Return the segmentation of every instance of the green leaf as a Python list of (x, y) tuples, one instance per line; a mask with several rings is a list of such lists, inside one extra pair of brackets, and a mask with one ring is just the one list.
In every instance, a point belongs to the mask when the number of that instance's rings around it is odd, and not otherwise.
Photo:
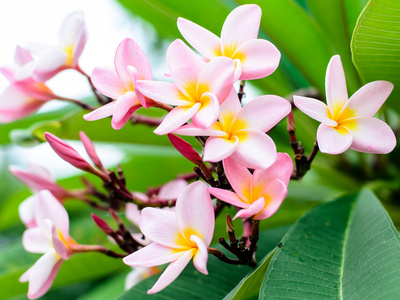
[(324, 80), (326, 67), (331, 57), (334, 53), (333, 48), (318, 25), (304, 10), (301, 6), (294, 1), (290, 0), (274, 0), (264, 1), (260, 0), (256, 1), (239, 0), (239, 4), (251, 3), (255, 3), (259, 5), (262, 10), (261, 29), (269, 36), (272, 41), (290, 60), (313, 86), (315, 86), (323, 95), (325, 88)]
[(397, 299), (400, 294), (400, 286), (397, 281), (400, 276), (400, 238), (387, 213), (373, 194), (367, 190), (363, 190), (359, 193), (314, 208), (304, 215), (289, 231), (282, 240), (282, 247), (277, 250), (271, 261), (260, 291), (260, 299), (286, 299), (290, 298), (303, 299)]
[[(122, 295), (121, 300), (140, 300), (144, 299), (165, 300), (187, 299), (196, 300), (203, 300), (221, 299), (236, 286), (239, 281), (248, 273), (249, 266), (236, 266), (225, 264), (210, 255), (207, 267), (210, 274), (206, 276), (198, 272), (190, 263), (175, 281), (169, 286), (157, 294), (149, 295), (145, 292), (152, 287), (159, 276), (152, 277), (143, 281)], [(272, 250), (279, 242), (281, 238), (287, 230), (287, 227), (272, 229), (261, 232), (257, 254), (258, 260)]]
[(386, 103), (394, 108), (399, 112), (400, 110), (400, 101), (398, 101), (400, 94), (400, 11), (400, 2), (396, 0), (370, 0), (358, 19), (357, 24), (354, 30), (351, 45), (352, 55), (353, 61), (364, 83), (370, 82), (376, 80), (386, 80), (392, 82), (395, 87), (391, 95)]
[(116, 299), (121, 296), (124, 291), (124, 286), (126, 277), (129, 272), (124, 272), (108, 279), (98, 283), (95, 288), (94, 288), (77, 299), (80, 300), (90, 300), (107, 299), (109, 300)]

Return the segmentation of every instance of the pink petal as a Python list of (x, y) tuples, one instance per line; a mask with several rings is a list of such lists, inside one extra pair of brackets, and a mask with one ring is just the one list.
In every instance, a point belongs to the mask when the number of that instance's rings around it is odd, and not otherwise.
[(180, 32), (187, 42), (204, 56), (210, 59), (218, 55), (221, 50), (220, 42), (220, 38), (211, 32), (204, 28), (190, 21), (183, 18), (179, 17), (177, 22), (178, 28)]
[(231, 158), (227, 158), (223, 160), (223, 165), (227, 178), (233, 189), (242, 199), (246, 199), (250, 197), (249, 192), (250, 194), (251, 183), (252, 179), (252, 175), (247, 168), (239, 164)]
[(231, 157), (238, 163), (249, 168), (256, 169), (264, 169), (270, 166), (276, 159), (276, 147), (272, 139), (267, 135), (260, 131), (248, 129), (244, 130), (240, 130), (239, 143), (238, 147)]
[(246, 122), (247, 128), (252, 129), (258, 130), (263, 132), (267, 132), (269, 130), (284, 118), (291, 111), (291, 107), (290, 102), (278, 96), (269, 95), (265, 96), (258, 97), (251, 101), (246, 104), (237, 115), (237, 120)]
[(232, 205), (239, 207), (245, 208), (249, 206), (247, 203), (243, 202), (241, 198), (235, 193), (227, 190), (216, 188), (209, 188), (208, 190), (212, 195), (220, 200)]
[[(187, 186), (179, 196), (176, 203), (176, 215), (179, 228), (183, 236), (185, 236), (185, 231), (189, 228), (195, 232), (204, 242), (208, 247), (211, 242), (214, 230), (215, 219), (213, 207), (209, 193), (208, 193), (206, 184), (200, 181), (197, 181)], [(186, 238), (190, 238), (188, 235)]]
[(193, 103), (188, 100), (184, 94), (182, 94), (175, 84), (168, 82), (159, 82), (143, 80), (138, 80), (136, 83), (136, 89), (145, 96), (157, 102), (173, 105), (184, 106), (190, 105)]
[(47, 219), (47, 223), (51, 226), (52, 236), (52, 242), (54, 249), (59, 256), (63, 259), (65, 260), (69, 259), (69, 258), (72, 253), (72, 251), (68, 251), (66, 245), (62, 239), (64, 238), (62, 236), (60, 237), (54, 225), (51, 221)]
[(210, 127), (219, 117), (220, 109), (218, 100), (216, 96), (206, 91), (201, 97), (201, 106), (198, 112), (192, 117), (192, 121), (195, 126), (205, 129)]
[(257, 79), (265, 77), (270, 75), (276, 70), (279, 65), (281, 55), (278, 49), (270, 42), (266, 40), (260, 39), (253, 39), (255, 40), (250, 40), (241, 45), (237, 50), (237, 54), (244, 55), (244, 57), (241, 61), (242, 65), (242, 71), (241, 75), (239, 79), (244, 80)]
[(201, 106), (199, 102), (190, 107), (177, 107), (170, 111), (167, 116), (163, 119), (162, 123), (154, 130), (154, 133), (161, 135), (169, 133), (175, 130), (184, 124), (197, 113)]
[(41, 56), (39, 58), (36, 63), (36, 67), (34, 73), (35, 77), (38, 81), (42, 82), (46, 81), (51, 78), (55, 75), (62, 70), (66, 68), (66, 64), (68, 60), (68, 56), (65, 52), (58, 48), (54, 47), (55, 48), (51, 48)]
[(193, 248), (192, 250), (186, 251), (184, 255), (183, 255), (175, 261), (170, 264), (161, 275), (157, 281), (154, 285), (147, 293), (149, 294), (153, 294), (159, 292), (173, 282), (180, 274), (189, 262), (193, 256), (195, 251)]
[(186, 124), (177, 129), (172, 132), (176, 134), (187, 136), (226, 136), (227, 134), (223, 131), (216, 129), (218, 128), (211, 127), (206, 129), (198, 128), (193, 124)]
[(293, 171), (293, 163), (291, 157), (286, 153), (277, 153), (277, 157), (275, 162), (269, 167), (265, 169), (259, 169), (255, 170), (253, 174), (253, 178), (252, 182), (253, 186), (260, 185), (264, 186), (268, 183), (273, 181), (273, 180), (277, 179), (281, 181), (286, 185), (288, 185), (290, 180), (291, 175)]
[(137, 205), (132, 203), (127, 203), (125, 209), (125, 215), (128, 220), (137, 226), (139, 226), (140, 218), (140, 210), (139, 210)]
[(54, 251), (49, 251), (42, 256), (33, 266), (30, 275), (29, 283), (28, 298), (33, 299), (38, 298), (47, 292), (51, 286), (54, 280), (63, 261)]
[(202, 160), (200, 156), (197, 151), (194, 150), (191, 144), (173, 134), (168, 134), (168, 137), (171, 143), (179, 152), (183, 156), (190, 161), (197, 165), (198, 165), (202, 164)]
[(123, 258), (123, 262), (128, 265), (134, 267), (149, 267), (161, 265), (175, 260), (180, 258), (183, 254), (183, 252), (179, 252), (174, 249), (163, 246), (156, 243), (152, 243), (145, 247), (140, 249), (129, 255)]
[(235, 63), (230, 59), (226, 57), (216, 57), (209, 62), (202, 70), (198, 78), (197, 89), (197, 96), (201, 97), (204, 92), (209, 92), (216, 96), (220, 104), (224, 102), (226, 98), (232, 90), (234, 81)]
[(45, 235), (41, 228), (37, 227), (33, 228), (30, 228), (24, 231), (22, 239), (22, 244), (24, 248), (27, 252), (36, 253), (44, 253), (52, 249), (52, 245), (50, 239), (49, 241), (49, 237)]
[(196, 269), (202, 273), (206, 275), (208, 275), (207, 267), (208, 255), (208, 250), (206, 245), (203, 240), (199, 237), (193, 234), (190, 238), (191, 241), (196, 243), (198, 249), (193, 259), (193, 263)]
[(89, 113), (84, 115), (83, 118), (87, 121), (92, 121), (102, 119), (110, 116), (114, 114), (115, 109), (116, 101), (113, 101), (109, 103), (100, 107), (93, 111)]
[(47, 230), (48, 226), (45, 224), (45, 220), (48, 219), (52, 221), (55, 225), (61, 232), (66, 240), (69, 236), (69, 219), (68, 214), (63, 205), (47, 190), (42, 190), (44, 191), (39, 192), (37, 201), (35, 203), (35, 215), (36, 221), (41, 228)]
[(166, 247), (175, 248), (180, 248), (176, 245), (176, 241), (180, 235), (177, 221), (176, 220), (176, 213), (169, 211), (160, 209), (152, 208), (144, 208), (141, 212), (140, 224), (140, 228), (143, 234), (154, 242)]
[(327, 68), (325, 83), (327, 103), (329, 108), (333, 111), (333, 106), (335, 102), (342, 103), (348, 100), (348, 96), (346, 84), (345, 76), (341, 60), (339, 55), (336, 55), (331, 58)]
[(234, 46), (238, 47), (245, 42), (249, 40), (257, 38), (260, 25), (261, 13), (260, 7), (254, 4), (247, 5), (242, 5), (236, 8), (229, 14), (224, 23), (221, 34), (221, 39), (224, 50), (225, 48)]
[(198, 56), (181, 40), (177, 39), (171, 43), (167, 51), (167, 60), (169, 69), (174, 82), (181, 92), (185, 94), (189, 98), (195, 98), (195, 91), (192, 85), (197, 83), (201, 70), (206, 66), (205, 62)]
[(102, 168), (103, 166), (100, 159), (97, 154), (94, 146), (93, 143), (86, 134), (82, 131), (80, 131), (79, 134), (81, 140), (83, 144), (88, 155), (93, 162), (97, 167)]
[(238, 113), (241, 111), (242, 107), (236, 91), (233, 87), (226, 99), (220, 106), (220, 115), (219, 119), (222, 124), (231, 124)]
[(72, 66), (75, 67), (78, 63), (78, 61), (83, 51), (87, 41), (87, 31), (86, 26), (81, 32), (81, 33), (76, 42), (75, 45), (72, 55)]
[(0, 67), (0, 70), (2, 74), (6, 77), (9, 82), (13, 82), (15, 79), (17, 72), (18, 74), (19, 68), (15, 65), (11, 65), (9, 66), (4, 66)]
[(115, 105), (114, 112), (111, 123), (113, 128), (118, 130), (122, 128), (133, 114), (137, 110), (143, 106), (138, 102), (135, 92), (128, 91), (122, 96), (118, 98)]
[(262, 193), (264, 197), (265, 201), (265, 206), (263, 210), (258, 214), (253, 219), (260, 220), (268, 218), (274, 214), (280, 206), (287, 194), (287, 188), (285, 184), (279, 180), (274, 180), (266, 185)]
[(33, 59), (30, 53), (27, 49), (22, 48), (21, 46), (17, 45), (16, 48), (14, 56), (14, 60), (17, 65), (22, 66), (32, 61), (33, 61)]
[(113, 99), (116, 99), (125, 93), (126, 89), (121, 82), (115, 71), (110, 68), (96, 67), (92, 73), (92, 81), (97, 90), (98, 90), (103, 94)]
[(309, 116), (314, 119), (329, 126), (336, 126), (337, 122), (329, 118), (328, 117), (328, 108), (325, 104), (318, 100), (306, 97), (298, 96), (293, 96), (294, 102), (297, 108), (301, 110), (301, 111)]
[(125, 38), (119, 45), (117, 49), (114, 62), (116, 71), (122, 82), (125, 87), (129, 90), (132, 85), (132, 80), (130, 75), (127, 69), (128, 66), (132, 66), (136, 68), (139, 74), (139, 78), (145, 80), (152, 80), (152, 74), (150, 64), (147, 57), (144, 52), (136, 42), (129, 38)]
[(365, 118), (355, 118), (357, 123), (357, 127), (352, 130), (353, 134), (353, 141), (350, 148), (357, 151), (368, 153), (382, 154), (386, 154), (390, 152), (395, 148), (396, 144), (396, 138), (392, 130), (386, 123), (381, 120), (374, 118), (367, 117)]
[(353, 134), (350, 130), (345, 127), (341, 126), (339, 132), (337, 129), (324, 124), (320, 124), (317, 131), (317, 139), (319, 148), (322, 153), (334, 154), (338, 154), (342, 153), (348, 149), (352, 143), (353, 139)]
[(33, 266), (31, 267), (25, 272), (20, 276), (19, 281), (19, 282), (23, 283), (24, 282), (28, 282), (29, 280), (30, 275), (32, 271)]
[(58, 32), (60, 44), (64, 47), (69, 47), (67, 46), (75, 45), (76, 43), (82, 35), (82, 33), (85, 29), (85, 25), (84, 16), (82, 11), (75, 11), (66, 16), (63, 21), (59, 28), (59, 32)]
[(158, 194), (158, 197), (162, 199), (177, 199), (178, 197), (181, 193), (188, 185), (187, 181), (186, 181), (182, 179), (177, 179), (170, 181), (163, 185), (160, 190)]
[(362, 87), (355, 93), (351, 97), (347, 105), (347, 109), (354, 110), (357, 116), (362, 117), (370, 117), (374, 116), (379, 109), (393, 90), (393, 83), (386, 81), (375, 81), (367, 84)]
[(262, 211), (265, 205), (265, 201), (263, 197), (261, 197), (250, 205), (250, 206), (244, 209), (242, 209), (237, 213), (233, 219), (234, 220), (239, 217), (244, 218), (249, 218), (254, 216), (260, 212), (261, 211)]
[(231, 139), (227, 139), (223, 137), (211, 137), (207, 139), (204, 149), (203, 161), (216, 162), (223, 160), (233, 154), (239, 145), (239, 140), (236, 136)]
[(18, 206), (18, 210), (19, 216), (21, 220), (27, 228), (31, 228), (37, 226), (34, 215), (34, 204), (36, 200), (36, 195), (32, 195), (26, 199)]

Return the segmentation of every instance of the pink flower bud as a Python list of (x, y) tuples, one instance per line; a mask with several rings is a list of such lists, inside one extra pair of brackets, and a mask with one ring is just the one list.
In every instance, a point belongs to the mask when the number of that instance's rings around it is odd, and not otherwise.
[(92, 142), (86, 134), (82, 131), (80, 131), (80, 138), (84, 146), (86, 151), (90, 158), (97, 167), (101, 169), (105, 169), (104, 168), (95, 150), (94, 146)]
[(287, 131), (290, 132), (295, 131), (295, 122), (292, 110), (288, 115), (287, 118)]
[(187, 159), (197, 165), (198, 165), (202, 164), (202, 160), (198, 153), (197, 153), (189, 143), (182, 139), (172, 134), (168, 134), (168, 137), (173, 146)]
[(98, 216), (92, 213), (91, 215), (94, 221), (99, 228), (108, 235), (112, 234), (114, 231), (105, 221)]

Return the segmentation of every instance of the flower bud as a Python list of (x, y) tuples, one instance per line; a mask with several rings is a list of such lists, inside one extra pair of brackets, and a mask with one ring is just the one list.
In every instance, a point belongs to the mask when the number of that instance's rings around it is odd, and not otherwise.
[(111, 235), (114, 231), (103, 219), (93, 213), (91, 215), (95, 223), (102, 231), (108, 235)]
[(95, 150), (94, 146), (92, 142), (86, 134), (82, 131), (80, 131), (79, 136), (80, 134), (80, 138), (84, 146), (86, 151), (90, 158), (97, 167), (101, 169), (105, 169), (104, 168)]
[(198, 153), (197, 153), (189, 143), (182, 139), (172, 134), (168, 134), (168, 137), (173, 146), (187, 159), (197, 165), (198, 165), (202, 164), (202, 160)]

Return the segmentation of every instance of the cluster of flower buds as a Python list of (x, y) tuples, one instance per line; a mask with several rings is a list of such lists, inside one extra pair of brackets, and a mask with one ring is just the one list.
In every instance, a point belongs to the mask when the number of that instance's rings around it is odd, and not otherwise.
[[(89, 122), (110, 116), (113, 129), (122, 129), (130, 119), (132, 124), (140, 122), (156, 127), (154, 133), (161, 135), (167, 134), (172, 144), (183, 156), (196, 165), (193, 172), (144, 193), (129, 190), (121, 166), (116, 172), (105, 168), (97, 155), (92, 142), (84, 133), (80, 133), (81, 140), (94, 166), (64, 141), (50, 133), (45, 134), (46, 140), (60, 157), (75, 167), (98, 177), (102, 182), (101, 189), (84, 178), (85, 189), (68, 191), (57, 184), (46, 171), (37, 166), (25, 171), (13, 166), (10, 171), (39, 195), (22, 203), (20, 207), (21, 218), (28, 228), (23, 239), (26, 251), (44, 253), (37, 263), (21, 277), (21, 281), (30, 280), (28, 297), (37, 298), (48, 290), (62, 262), (76, 252), (95, 251), (117, 258), (123, 257), (124, 263), (135, 268), (126, 285), (130, 287), (136, 280), (159, 272), (157, 266), (170, 263), (148, 294), (159, 292), (176, 279), (193, 257), (194, 268), (206, 275), (208, 254), (212, 254), (225, 263), (254, 266), (260, 221), (270, 217), (277, 211), (286, 196), (290, 179), (298, 179), (306, 173), (319, 149), (324, 153), (337, 154), (349, 149), (372, 153), (389, 153), (397, 143), (393, 132), (387, 124), (373, 117), (394, 87), (390, 82), (379, 81), (366, 84), (348, 100), (344, 73), (339, 56), (334, 56), (328, 66), (326, 78), (327, 106), (320, 101), (294, 95), (294, 103), (300, 110), (322, 123), (318, 130), (314, 149), (308, 159), (297, 145), (291, 101), (275, 95), (260, 96), (242, 106), (244, 80), (258, 79), (272, 74), (280, 63), (280, 51), (269, 41), (257, 38), (261, 19), (261, 8), (252, 4), (239, 6), (229, 14), (223, 26), (220, 38), (191, 21), (178, 18), (178, 29), (189, 44), (204, 57), (197, 54), (179, 38), (169, 45), (166, 56), (171, 82), (154, 81), (149, 60), (138, 44), (130, 38), (124, 39), (117, 48), (114, 69), (96, 67), (89, 79), (100, 106), (94, 109), (77, 100), (70, 100), (92, 111), (83, 116)], [(44, 85), (45, 81), (66, 68), (73, 68), (85, 75), (78, 65), (78, 59), (83, 50), (87, 36), (82, 13), (73, 13), (67, 17), (60, 29), (60, 46), (47, 48), (34, 61), (29, 51), (17, 47), (14, 67), (0, 69), (12, 83), (0, 98), (0, 122), (8, 122), (31, 114), (45, 101), (52, 99), (69, 100), (55, 95)], [(68, 198), (83, 201), (94, 208), (109, 212), (118, 226), (114, 229), (98, 216), (92, 213), (93, 221), (126, 253), (120, 254), (100, 246), (79, 245), (70, 237), (68, 216), (62, 204)], [(222, 237), (218, 240), (236, 259), (229, 258), (222, 252), (210, 246), (214, 232), (215, 221), (224, 206), (234, 206), (238, 211), (234, 217), (243, 219), (244, 231), (239, 248), (231, 217), (227, 215), (227, 229), (230, 245)], [(288, 115), (288, 129), (295, 156), (295, 167), (289, 154), (278, 153), (274, 142), (266, 133), (282, 120)], [(163, 119), (157, 120), (134, 114), (141, 107), (156, 107), (168, 112)], [(195, 136), (203, 147), (203, 153), (199, 154), (192, 145), (175, 135)], [(126, 217), (141, 230), (135, 233), (126, 226), (116, 212), (125, 212)], [(237, 92), (233, 84), (241, 80), (241, 90)], [(9, 106), (5, 98), (18, 99)]]

